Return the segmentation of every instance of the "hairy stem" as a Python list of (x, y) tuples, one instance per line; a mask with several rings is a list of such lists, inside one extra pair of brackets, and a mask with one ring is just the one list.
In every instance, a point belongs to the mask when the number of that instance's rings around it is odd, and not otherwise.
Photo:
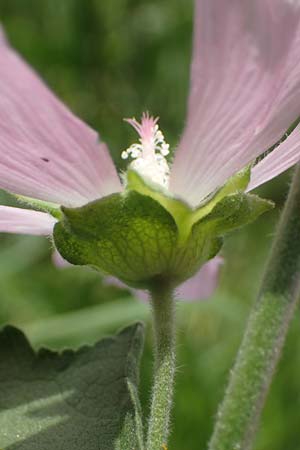
[(279, 225), (265, 273), (259, 296), (250, 315), (246, 331), (233, 369), (231, 373), (229, 383), (224, 400), (220, 407), (214, 432), (208, 450), (248, 450), (252, 448), (261, 413), (274, 371), (278, 362), (289, 326), (300, 295), (300, 165), (296, 169), (288, 198)]
[(167, 286), (162, 285), (152, 290), (153, 327), (154, 333), (155, 358), (154, 373), (154, 381), (152, 393), (152, 399), (147, 440), (146, 450), (161, 450), (166, 448), (169, 431), (170, 416), (173, 397), (173, 390), (175, 367), (175, 308), (172, 290)]

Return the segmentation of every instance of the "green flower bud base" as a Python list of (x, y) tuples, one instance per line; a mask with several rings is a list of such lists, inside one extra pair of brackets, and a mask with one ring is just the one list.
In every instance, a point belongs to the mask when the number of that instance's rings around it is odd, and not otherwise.
[[(202, 207), (194, 210), (178, 199), (171, 198), (149, 187), (135, 174), (135, 182), (131, 180), (125, 193), (111, 195), (76, 209), (62, 208), (63, 218), (54, 228), (54, 242), (61, 255), (73, 265), (88, 265), (106, 274), (113, 275), (132, 287), (151, 289), (161, 281), (167, 281), (169, 285), (175, 287), (196, 273), (203, 264), (217, 254), (221, 247), (223, 234), (251, 221), (259, 215), (272, 207), (271, 203), (256, 196), (246, 194), (241, 191), (224, 195), (231, 191), (225, 187), (213, 198)], [(242, 187), (239, 182), (235, 187)]]

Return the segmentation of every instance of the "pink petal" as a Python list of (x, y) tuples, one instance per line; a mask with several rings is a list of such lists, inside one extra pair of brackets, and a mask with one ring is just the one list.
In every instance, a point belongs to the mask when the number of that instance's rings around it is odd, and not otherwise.
[(14, 233), (21, 234), (44, 235), (51, 235), (52, 233), (53, 227), (57, 220), (49, 214), (42, 212), (6, 206), (0, 205), (0, 232)]
[(191, 86), (188, 111), (187, 125), (174, 160), (172, 169), (170, 187), (172, 191), (195, 206), (208, 195), (224, 184), (229, 177), (247, 165), (279, 139), (299, 114), (300, 92), (300, 3), (288, 0), (197, 0), (196, 4), (194, 49), (191, 73)]
[(295, 164), (300, 160), (300, 127), (298, 126), (286, 140), (270, 153), (256, 165), (254, 167), (251, 172), (251, 179), (247, 189), (249, 191), (277, 176)]
[(55, 266), (60, 269), (68, 268), (69, 267), (73, 267), (73, 265), (71, 264), (63, 258), (60, 254), (57, 249), (55, 249), (52, 254), (52, 261)]
[[(223, 258), (217, 256), (202, 266), (198, 273), (178, 287), (176, 297), (181, 300), (190, 301), (204, 300), (212, 296), (218, 284), (220, 269), (223, 263)], [(149, 301), (149, 296), (145, 290), (133, 289), (129, 288), (132, 294), (142, 301)], [(128, 289), (128, 287), (122, 282), (114, 277), (106, 277), (105, 282), (109, 285), (113, 285), (117, 287)]]
[(51, 92), (23, 60), (8, 46), (2, 32), (0, 39), (0, 188), (22, 195), (69, 206), (79, 206), (101, 197), (121, 190), (121, 184), (105, 143), (99, 142), (98, 134), (72, 114)]
[(218, 285), (219, 277), (220, 273), (220, 269), (223, 264), (223, 258), (217, 256), (203, 265), (199, 272), (180, 286), (177, 291), (177, 297), (186, 301), (192, 301), (203, 300), (208, 298), (212, 296), (214, 292)]

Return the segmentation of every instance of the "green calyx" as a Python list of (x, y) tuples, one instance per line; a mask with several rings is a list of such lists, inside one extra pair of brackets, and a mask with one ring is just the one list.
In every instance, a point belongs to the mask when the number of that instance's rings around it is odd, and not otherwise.
[(62, 218), (62, 214), (59, 205), (53, 203), (40, 200), (19, 195), (15, 195), (15, 196), (19, 202), (31, 207), (34, 209), (49, 213), (50, 214), (54, 217), (59, 220)]
[(89, 265), (106, 274), (113, 275), (129, 285), (147, 289), (160, 280), (168, 281), (174, 287), (190, 277), (207, 261), (216, 255), (221, 248), (223, 234), (252, 221), (261, 214), (272, 207), (272, 203), (256, 196), (243, 193), (249, 181), (249, 170), (239, 174), (233, 178), (209, 201), (197, 209), (192, 209), (185, 203), (169, 196), (147, 183), (135, 172), (128, 171), (126, 190), (123, 194), (114, 194), (78, 208), (62, 208), (63, 218), (54, 228), (54, 239), (56, 247), (64, 258), (74, 265)]
[(176, 198), (172, 197), (167, 192), (163, 192), (154, 184), (147, 182), (136, 172), (132, 170), (128, 170), (127, 175), (127, 189), (136, 191), (142, 194), (150, 197), (159, 202), (172, 216), (178, 228), (178, 237), (180, 242), (183, 243), (187, 240), (191, 232), (193, 226), (212, 211), (215, 206), (225, 197), (234, 193), (245, 190), (249, 183), (250, 179), (250, 167), (249, 167), (228, 180), (228, 181), (211, 199), (195, 209), (191, 208), (188, 204)]

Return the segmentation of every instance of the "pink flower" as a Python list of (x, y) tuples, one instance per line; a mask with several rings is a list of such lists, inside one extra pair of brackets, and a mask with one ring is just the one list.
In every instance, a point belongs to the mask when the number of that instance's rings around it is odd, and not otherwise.
[[(123, 158), (133, 157), (131, 165), (144, 176), (194, 208), (218, 190), (235, 173), (252, 163), (249, 191), (286, 170), (300, 159), (300, 142), (299, 125), (286, 140), (282, 138), (288, 128), (299, 116), (300, 92), (300, 2), (289, 0), (196, 0), (194, 46), (191, 74), (191, 82), (186, 125), (171, 168), (165, 158), (169, 150), (155, 119), (144, 114), (140, 125), (135, 119), (128, 120), (140, 134), (140, 142), (123, 152)], [(77, 207), (113, 193), (122, 191), (123, 187), (106, 146), (95, 132), (73, 115), (49, 90), (38, 77), (9, 46), (4, 36), (0, 36), (0, 187), (15, 194), (48, 202), (54, 209), (60, 206)], [(50, 213), (2, 206), (0, 210), (0, 231), (51, 235), (55, 219)], [(256, 159), (282, 139), (282, 143), (256, 164)]]

